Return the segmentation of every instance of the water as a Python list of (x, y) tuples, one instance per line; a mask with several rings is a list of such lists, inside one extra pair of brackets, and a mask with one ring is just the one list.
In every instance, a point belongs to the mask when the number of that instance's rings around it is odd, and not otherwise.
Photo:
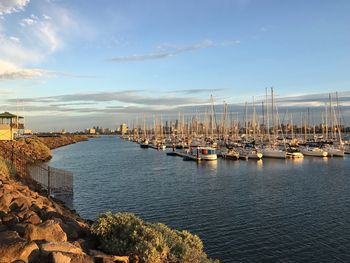
[(74, 173), (74, 196), (73, 205), (80, 215), (86, 218), (95, 219), (99, 214), (109, 210), (114, 212), (123, 211), (133, 212), (145, 219), (154, 222), (162, 222), (174, 228), (186, 229), (200, 236), (204, 242), (206, 251), (210, 257), (217, 258), (224, 262), (350, 262), (350, 157), (329, 159), (315, 158), (305, 158), (301, 160), (285, 160), (241, 161), (221, 160), (201, 163), (187, 162), (178, 157), (167, 156), (164, 152), (151, 149), (142, 149), (135, 143), (123, 141), (116, 137), (103, 137), (57, 149), (50, 164), (54, 167), (67, 169)]

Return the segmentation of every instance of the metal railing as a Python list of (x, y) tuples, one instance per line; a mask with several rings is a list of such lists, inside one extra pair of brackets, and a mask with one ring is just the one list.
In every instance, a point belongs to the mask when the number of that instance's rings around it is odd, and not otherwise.
[(38, 164), (30, 165), (28, 167), (30, 177), (45, 188), (46, 188), (49, 194), (53, 193), (66, 192), (73, 192), (73, 173), (69, 172), (62, 169), (54, 168), (44, 163), (39, 165)]
[(70, 172), (52, 167), (45, 163), (36, 161), (28, 155), (24, 154), (23, 149), (15, 149), (12, 143), (8, 141), (4, 142), (0, 141), (0, 156), (5, 160), (11, 164), (15, 170), (17, 175), (22, 178), (29, 177), (39, 184), (42, 188), (46, 190), (48, 196), (53, 196), (65, 202), (69, 206), (71, 205), (73, 192), (73, 174)]

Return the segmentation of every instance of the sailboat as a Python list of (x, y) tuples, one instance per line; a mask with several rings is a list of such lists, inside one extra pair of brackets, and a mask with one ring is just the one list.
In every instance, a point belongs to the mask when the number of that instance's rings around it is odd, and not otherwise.
[[(271, 158), (286, 159), (288, 155), (286, 151), (285, 150), (285, 139), (282, 133), (284, 145), (284, 149), (279, 148), (281, 147), (276, 146), (276, 144), (272, 143), (271, 144), (266, 146), (262, 149), (262, 153), (264, 158)], [(272, 121), (272, 125), (273, 135), (275, 136), (277, 131), (276, 128), (275, 122), (276, 122), (275, 114), (273, 88), (271, 88), (271, 107)], [(270, 132), (269, 125), (268, 125), (267, 126), (267, 131), (270, 141)], [(269, 106), (266, 106), (267, 124), (268, 124), (268, 116), (269, 116), (267, 111), (268, 107)], [(277, 116), (276, 116), (278, 120), (278, 113), (276, 109)], [(267, 100), (267, 94), (266, 95), (266, 100)], [(267, 101), (266, 102), (266, 105), (267, 105)]]
[(301, 153), (306, 156), (321, 157), (326, 157), (328, 156), (328, 152), (325, 150), (319, 147), (313, 147), (308, 146), (304, 147), (301, 147), (300, 150)]

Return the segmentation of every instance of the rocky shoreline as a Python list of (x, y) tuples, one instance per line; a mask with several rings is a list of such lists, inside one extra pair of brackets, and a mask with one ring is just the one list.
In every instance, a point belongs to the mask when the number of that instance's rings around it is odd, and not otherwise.
[[(129, 262), (129, 258), (125, 256), (109, 255), (97, 250), (99, 245), (97, 238), (90, 230), (91, 222), (85, 220), (58, 200), (38, 194), (40, 190), (37, 185), (29, 180), (22, 174), (15, 174), (9, 163), (2, 160), (0, 166), (0, 263), (25, 262), (63, 263), (68, 262), (74, 263), (105, 262)], [(84, 136), (63, 136), (61, 137), (35, 138), (23, 139), (18, 141), (2, 143), (2, 147), (7, 147), (13, 149), (16, 156), (20, 153), (32, 160), (39, 161), (45, 161), (51, 158), (51, 149), (88, 139)]]

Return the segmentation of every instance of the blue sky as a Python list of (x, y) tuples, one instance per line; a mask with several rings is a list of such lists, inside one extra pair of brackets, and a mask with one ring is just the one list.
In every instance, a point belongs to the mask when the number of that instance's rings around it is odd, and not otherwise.
[(329, 1), (228, 0), (178, 1), (160, 0), (156, 1), (112, 0), (95, 1), (75, 0), (0, 0), (0, 110), (20, 111), (26, 117), (28, 127), (35, 129), (54, 128), (78, 129), (96, 124), (112, 127), (133, 113), (172, 110), (177, 113), (178, 107), (204, 104), (209, 102), (211, 93), (217, 102), (241, 103), (254, 97), (262, 98), (266, 87), (274, 87), (278, 97), (302, 96), (312, 94), (349, 91), (350, 45), (350, 1)]

